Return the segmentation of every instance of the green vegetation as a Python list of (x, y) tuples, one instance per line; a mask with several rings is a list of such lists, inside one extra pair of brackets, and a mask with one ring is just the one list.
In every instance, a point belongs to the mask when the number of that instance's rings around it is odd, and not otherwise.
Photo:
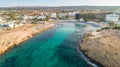
[(102, 28), (96, 31), (99, 32), (103, 30), (107, 30), (112, 28), (110, 27), (106, 27)]
[(117, 26), (113, 27), (113, 29), (119, 29), (120, 31), (120, 26)]
[(89, 14), (80, 14), (80, 18), (82, 18), (86, 21), (87, 21), (91, 20), (96, 19), (95, 14), (87, 13)]
[(110, 27), (105, 27), (99, 30), (96, 31), (99, 32), (103, 30), (114, 29), (119, 29), (120, 31), (120, 26), (116, 26), (112, 28)]
[(115, 23), (112, 21), (110, 23), (109, 21), (109, 25), (112, 27), (115, 27)]
[(105, 27), (100, 30), (112, 29), (111, 28), (111, 27)]
[(75, 19), (79, 21), (80, 19), (80, 14), (78, 13), (75, 15)]
[(47, 21), (51, 18), (47, 15), (45, 19), (45, 21)]

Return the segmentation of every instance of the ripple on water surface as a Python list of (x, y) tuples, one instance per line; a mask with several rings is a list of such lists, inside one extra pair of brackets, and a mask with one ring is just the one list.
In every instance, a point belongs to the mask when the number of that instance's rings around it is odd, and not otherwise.
[(78, 35), (76, 35), (76, 32), (75, 32), (78, 27), (76, 28), (74, 24), (73, 23), (71, 24), (69, 23), (68, 25), (66, 22), (66, 24), (60, 27), (53, 28), (46, 31), (36, 36), (29, 40), (14, 48), (9, 51), (0, 57), (0, 67), (92, 67), (81, 57), (83, 56), (79, 56), (76, 49), (77, 45), (77, 43), (79, 40), (82, 34), (83, 30), (79, 31), (82, 32)]

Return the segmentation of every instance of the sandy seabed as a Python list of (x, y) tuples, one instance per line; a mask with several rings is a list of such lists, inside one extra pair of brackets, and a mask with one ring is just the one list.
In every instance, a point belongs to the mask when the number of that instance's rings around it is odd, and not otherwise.
[(41, 24), (27, 24), (23, 25), (23, 26), (8, 30), (0, 30), (0, 54), (2, 54), (12, 47), (16, 46), (25, 41), (31, 38), (35, 35), (40, 33), (50, 28), (54, 27), (54, 24), (43, 24), (45, 25)]

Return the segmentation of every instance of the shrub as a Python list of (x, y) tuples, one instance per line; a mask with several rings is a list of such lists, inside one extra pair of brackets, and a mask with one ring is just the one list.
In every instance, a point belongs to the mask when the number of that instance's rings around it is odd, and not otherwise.
[(109, 25), (113, 27), (115, 26), (115, 23), (111, 21), (110, 23), (109, 21)]
[(116, 26), (114, 27), (112, 28), (114, 29), (120, 29), (120, 26)]
[(103, 30), (110, 29), (112, 27), (105, 27), (100, 30)]

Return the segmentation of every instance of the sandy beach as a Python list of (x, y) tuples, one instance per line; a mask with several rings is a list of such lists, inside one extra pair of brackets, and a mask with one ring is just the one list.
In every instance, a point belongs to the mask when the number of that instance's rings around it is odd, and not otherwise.
[(23, 42), (31, 38), (35, 35), (50, 28), (54, 27), (54, 24), (47, 24), (41, 25), (43, 24), (28, 24), (24, 25), (20, 27), (14, 28), (16, 29), (4, 30), (0, 30), (0, 54), (2, 54), (12, 47), (18, 45)]
[(108, 31), (103, 31), (98, 34), (95, 36), (84, 36), (82, 40), (82, 43), (80, 44), (80, 48), (86, 56), (88, 56), (90, 59), (95, 61), (101, 64), (105, 67), (120, 67), (120, 51), (119, 53), (120, 49), (120, 30), (106, 30)]

